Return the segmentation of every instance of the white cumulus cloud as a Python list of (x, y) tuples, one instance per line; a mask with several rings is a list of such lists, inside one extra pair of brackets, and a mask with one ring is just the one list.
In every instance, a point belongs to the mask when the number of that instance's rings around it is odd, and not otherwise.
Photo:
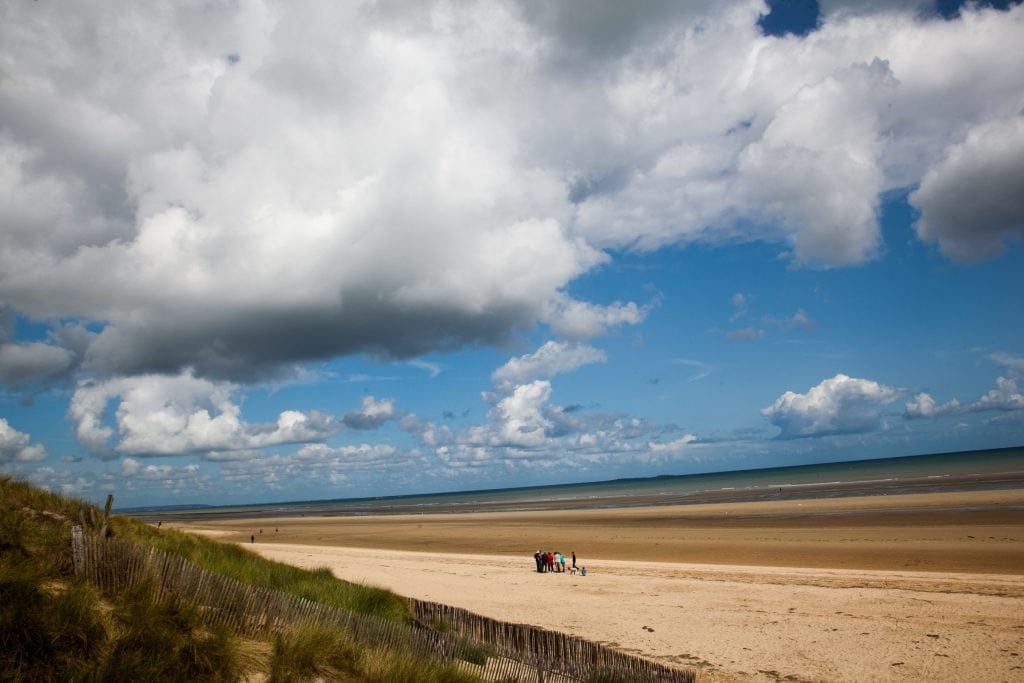
[(341, 421), (350, 428), (362, 430), (374, 428), (384, 423), (395, 415), (393, 399), (388, 398), (378, 400), (371, 396), (364, 396), (362, 401), (360, 409), (346, 414)]
[(1000, 422), (1011, 422), (1024, 414), (1024, 394), (1019, 385), (1019, 373), (1022, 359), (1008, 354), (998, 353), (990, 357), (1011, 372), (1009, 377), (997, 376), (994, 387), (975, 400), (963, 405), (956, 397), (942, 404), (937, 404), (934, 398), (927, 392), (918, 393), (914, 399), (906, 404), (904, 417), (908, 419), (931, 418), (995, 411), (1011, 414), (993, 419)]
[(909, 419), (920, 418), (931, 418), (949, 415), (953, 415), (964, 412), (958, 400), (954, 399), (942, 404), (937, 404), (933, 397), (927, 392), (921, 392), (914, 397), (912, 401), (906, 403), (905, 408), (904, 417)]
[(608, 328), (624, 325), (635, 325), (641, 323), (647, 316), (650, 311), (650, 306), (640, 306), (633, 302), (618, 302), (608, 305), (600, 305), (574, 300), (564, 296), (558, 296), (549, 301), (545, 309), (541, 315), (541, 319), (548, 323), (554, 332), (571, 339), (588, 339), (604, 333)]
[(1024, 395), (1019, 387), (1015, 378), (998, 377), (994, 388), (989, 391), (970, 406), (971, 411), (979, 411), (994, 410), (1005, 411), (1024, 410)]
[(490, 440), (492, 445), (526, 448), (543, 446), (547, 440), (546, 430), (553, 426), (543, 411), (551, 396), (551, 383), (544, 380), (538, 380), (515, 387), (511, 394), (501, 399), (491, 412), (495, 425)]
[(880, 412), (882, 408), (896, 400), (902, 392), (898, 389), (870, 380), (855, 378), (842, 374), (838, 374), (823, 381), (803, 394), (787, 391), (761, 412), (773, 424), (780, 428), (779, 438), (786, 439), (871, 431), (880, 427)]
[(548, 379), (556, 375), (571, 372), (586, 364), (603, 363), (608, 359), (602, 350), (583, 344), (552, 341), (547, 341), (533, 353), (513, 358), (492, 373), (492, 379), (497, 387), (506, 389), (538, 379)]
[[(259, 448), (280, 444), (323, 440), (338, 430), (335, 419), (320, 413), (282, 412), (274, 423), (258, 424), (242, 420), (240, 406), (231, 399), (236, 387), (228, 383), (208, 381), (186, 372), (176, 376), (151, 375), (81, 384), (71, 398), (69, 416), (74, 424), (78, 441), (98, 455), (109, 458), (117, 453), (143, 455), (172, 455)], [(116, 403), (113, 425), (105, 419), (110, 402)]]
[(16, 430), (4, 418), (0, 417), (0, 465), (18, 462), (32, 462), (47, 459), (47, 452), (41, 444), (31, 444), (31, 435)]

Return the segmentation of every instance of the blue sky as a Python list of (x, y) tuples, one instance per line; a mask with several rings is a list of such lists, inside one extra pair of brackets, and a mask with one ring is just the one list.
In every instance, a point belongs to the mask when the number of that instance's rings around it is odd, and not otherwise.
[(0, 471), (94, 501), (113, 491), (120, 506), (324, 499), (599, 480), (1023, 445), (1024, 433), (1024, 9), (1017, 3), (792, 2), (773, 7), (754, 0), (648, 3), (641, 10), (616, 3), (280, 3), (256, 1), (165, 7), (7, 5), (0, 14)]

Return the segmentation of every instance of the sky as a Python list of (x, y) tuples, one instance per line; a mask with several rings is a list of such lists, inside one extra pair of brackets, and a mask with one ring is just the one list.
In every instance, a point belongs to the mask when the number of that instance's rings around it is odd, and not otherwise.
[(91, 501), (113, 493), (118, 506), (233, 504), (408, 494), (681, 474), (1024, 445), (1024, 6), (1014, 2), (675, 0), (560, 2), (534, 0), (311, 2), (219, 0), (174, 3), (42, 2), (0, 4), (0, 472)]

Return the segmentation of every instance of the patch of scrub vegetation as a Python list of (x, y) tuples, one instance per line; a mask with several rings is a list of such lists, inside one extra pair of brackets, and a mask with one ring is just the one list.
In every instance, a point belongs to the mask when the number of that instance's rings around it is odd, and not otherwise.
[[(266, 640), (240, 636), (227, 627), (205, 624), (197, 608), (183, 596), (154, 597), (153, 588), (144, 584), (120, 591), (102, 592), (74, 575), (70, 543), (71, 528), (81, 520), (97, 521), (103, 514), (92, 506), (6, 477), (0, 479), (0, 679), (20, 681), (37, 680), (193, 680), (226, 681), (249, 680), (469, 681), (478, 680), (450, 663), (353, 643), (342, 631), (320, 628), (295, 629)], [(266, 561), (237, 547), (176, 532), (159, 531), (130, 518), (115, 517), (108, 520), (114, 535), (182, 554), (209, 570), (224, 573), (243, 581), (397, 621), (406, 620), (408, 609), (400, 598), (386, 591), (345, 584), (325, 570), (310, 572)]]

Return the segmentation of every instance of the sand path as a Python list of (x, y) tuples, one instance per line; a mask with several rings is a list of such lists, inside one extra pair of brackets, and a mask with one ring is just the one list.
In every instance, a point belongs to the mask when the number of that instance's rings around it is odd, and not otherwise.
[(577, 635), (657, 660), (696, 668), (704, 680), (955, 681), (1024, 680), (1024, 576), (825, 569), (806, 569), (616, 561), (587, 561), (588, 577), (533, 572), (533, 559), (457, 554), (278, 544), (246, 545), (267, 557), (308, 568), (327, 566), (342, 579), (386, 587), (400, 594), (457, 606), (507, 621), (528, 623)]

